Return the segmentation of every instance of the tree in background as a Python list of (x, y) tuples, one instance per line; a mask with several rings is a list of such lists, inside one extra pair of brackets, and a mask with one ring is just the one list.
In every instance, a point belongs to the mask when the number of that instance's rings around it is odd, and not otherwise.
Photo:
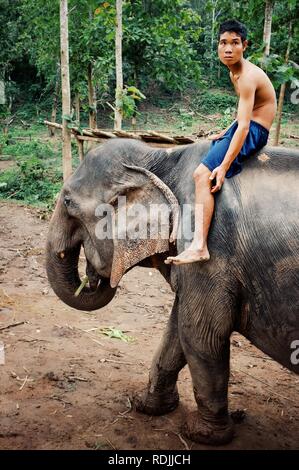
[(5, 85), (5, 103), (0, 105), (0, 115), (4, 133), (7, 134), (9, 125), (14, 118), (11, 116), (14, 100), (18, 95), (18, 90), (11, 76), (14, 70), (15, 64), (22, 55), (22, 49), (18, 40), (19, 31), (20, 25), (18, 15), (19, 4), (20, 2), (16, 0), (13, 6), (11, 0), (0, 0), (0, 79)]
[(124, 35), (123, 42), (124, 74), (129, 85), (134, 85), (142, 90), (153, 89), (159, 86), (166, 92), (173, 92), (182, 91), (192, 84), (196, 86), (200, 85), (200, 67), (194, 44), (198, 41), (201, 31), (200, 16), (182, 0), (126, 0), (123, 5), (123, 21)]
[(264, 30), (263, 34), (264, 50), (264, 55), (265, 57), (269, 56), (270, 51), (271, 35), (273, 9), (274, 5), (274, 0), (266, 0), (265, 3), (265, 13)]
[[(284, 100), (286, 88), (286, 81), (281, 85), (280, 90), (278, 103), (277, 116), (277, 123), (276, 128), (274, 145), (278, 145), (279, 141), (281, 125), (282, 113)], [(291, 48), (292, 40), (292, 30), (293, 22), (294, 21), (290, 20), (289, 27), (289, 39), (285, 57), (285, 64), (288, 65)]]
[[(264, 0), (249, 0), (245, 2), (235, 0), (140, 0), (123, 0), (123, 78), (124, 82), (123, 101), (132, 112), (138, 96), (133, 90), (142, 90), (150, 99), (161, 94), (174, 97), (188, 89), (198, 92), (203, 88), (220, 87), (230, 89), (231, 85), (225, 69), (219, 62), (217, 56), (217, 34), (219, 23), (229, 18), (234, 17), (245, 23), (249, 29), (250, 46), (247, 51), (251, 59), (259, 65), (263, 64), (264, 48), (263, 40), (266, 4)], [(9, 85), (15, 92), (10, 95), (21, 97), (34, 105), (38, 114), (41, 102), (54, 118), (58, 104), (60, 111), (59, 86), (59, 0), (0, 0), (0, 43), (1, 47), (0, 61)], [(96, 111), (107, 108), (107, 102), (114, 103), (116, 83), (115, 53), (115, 32), (116, 0), (69, 0), (69, 37), (70, 75), (72, 94), (71, 99), (77, 123), (80, 121), (80, 111), (84, 111), (84, 119), (89, 115), (90, 125), (96, 126)], [(289, 93), (288, 83), (295, 72), (286, 71), (285, 56), (288, 40), (289, 22), (286, 5), (293, 3), (293, 43), (288, 66), (299, 61), (298, 37), (295, 12), (298, 7), (298, 0), (275, 0), (272, 12), (271, 52), (264, 62), (264, 68), (277, 88), (287, 79), (286, 97)], [(19, 74), (20, 68), (24, 71), (23, 76), (29, 77), (26, 93)], [(31, 99), (27, 98), (29, 89)], [(36, 76), (35, 82), (30, 78)]]
[(71, 138), (71, 132), (68, 126), (71, 102), (70, 95), (69, 63), (69, 53), (68, 30), (68, 0), (60, 0), (60, 38), (61, 60), (61, 76), (62, 98), (62, 123), (63, 127), (62, 129), (63, 151), (63, 176), (65, 181), (71, 174), (72, 170)]
[(114, 129), (121, 130), (122, 122), (122, 117), (123, 109), (122, 111), (123, 80), (122, 57), (122, 0), (116, 0), (116, 20), (115, 43), (115, 50), (116, 72), (116, 79), (115, 102), (115, 114)]

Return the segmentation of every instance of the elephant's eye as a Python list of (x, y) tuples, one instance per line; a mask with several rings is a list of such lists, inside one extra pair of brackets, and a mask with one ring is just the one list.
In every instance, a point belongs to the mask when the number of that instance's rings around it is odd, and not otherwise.
[(65, 197), (64, 195), (64, 200), (63, 202), (66, 207), (70, 207), (69, 206), (71, 203), (71, 199), (70, 197), (66, 195)]

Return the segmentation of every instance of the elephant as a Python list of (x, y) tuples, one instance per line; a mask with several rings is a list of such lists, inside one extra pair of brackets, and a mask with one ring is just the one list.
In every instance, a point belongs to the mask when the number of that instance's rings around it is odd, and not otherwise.
[[(208, 240), (211, 258), (208, 262), (177, 266), (164, 264), (166, 256), (179, 254), (189, 240), (182, 229), (185, 222), (182, 212), (183, 205), (191, 206), (191, 222), (194, 223), (194, 171), (207, 151), (210, 143), (203, 141), (168, 149), (152, 147), (138, 140), (114, 138), (89, 151), (80, 165), (64, 184), (50, 222), (46, 251), (46, 263), (48, 279), (54, 291), (61, 300), (75, 309), (88, 311), (102, 308), (112, 300), (123, 275), (135, 266), (155, 266), (171, 286), (175, 298), (166, 329), (151, 366), (148, 384), (143, 391), (134, 397), (134, 406), (137, 411), (152, 415), (161, 415), (173, 411), (179, 404), (177, 381), (180, 370), (187, 364), (191, 374), (194, 395), (197, 406), (182, 426), (182, 431), (187, 438), (199, 443), (217, 445), (229, 443), (234, 435), (233, 425), (228, 408), (228, 385), (230, 370), (230, 335), (237, 331), (263, 352), (293, 372), (299, 373), (299, 220), (298, 213), (299, 191), (299, 150), (267, 146), (248, 159), (241, 173), (225, 181), (222, 189), (215, 197), (215, 211)], [(121, 210), (127, 211), (139, 202), (147, 208), (161, 204), (168, 209), (169, 230), (167, 237), (160, 234), (160, 228), (156, 227), (153, 238), (131, 239), (123, 235), (119, 218)], [(97, 214), (97, 207), (103, 204), (114, 209), (106, 220), (115, 220), (111, 237), (96, 237), (97, 224), (102, 221), (103, 214)], [(78, 259), (81, 248), (84, 248), (89, 285), (84, 287), (79, 295), (74, 294), (81, 282), (78, 272)], [(125, 197), (125, 208), (119, 208), (119, 197)], [(135, 223), (140, 222), (143, 216), (137, 213)]]

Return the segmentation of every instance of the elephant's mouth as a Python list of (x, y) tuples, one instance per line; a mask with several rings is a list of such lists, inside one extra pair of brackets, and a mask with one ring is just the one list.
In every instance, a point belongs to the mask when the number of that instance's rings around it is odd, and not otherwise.
[[(88, 277), (89, 285), (79, 289), (82, 285), (82, 281), (79, 275), (78, 268), (79, 257), (81, 248), (81, 242), (71, 249), (67, 249), (59, 253), (52, 250), (50, 242), (48, 243), (47, 252), (47, 258), (46, 262), (48, 279), (54, 291), (63, 302), (76, 309), (81, 310), (89, 311), (101, 308), (108, 304), (115, 295), (116, 288), (112, 289), (110, 286), (110, 280), (99, 275), (98, 273), (89, 261), (87, 261), (86, 269), (86, 273)], [(80, 292), (78, 295), (78, 288)]]

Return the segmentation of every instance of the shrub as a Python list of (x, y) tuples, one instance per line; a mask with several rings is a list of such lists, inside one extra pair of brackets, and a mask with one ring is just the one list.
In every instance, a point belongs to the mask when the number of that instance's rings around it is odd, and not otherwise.
[(222, 93), (218, 91), (213, 92), (209, 91), (205, 91), (197, 95), (192, 102), (192, 108), (196, 111), (206, 113), (206, 114), (221, 113), (225, 112), (228, 108), (232, 108), (236, 107), (237, 99), (235, 96), (226, 93)]
[(17, 161), (17, 167), (10, 168), (0, 174), (0, 196), (4, 198), (11, 198), (23, 201), (30, 204), (37, 204), (46, 206), (49, 208), (53, 208), (55, 197), (60, 190), (62, 185), (62, 177), (61, 172), (52, 170), (46, 166), (44, 162), (35, 157), (28, 158), (30, 159), (18, 158)]

